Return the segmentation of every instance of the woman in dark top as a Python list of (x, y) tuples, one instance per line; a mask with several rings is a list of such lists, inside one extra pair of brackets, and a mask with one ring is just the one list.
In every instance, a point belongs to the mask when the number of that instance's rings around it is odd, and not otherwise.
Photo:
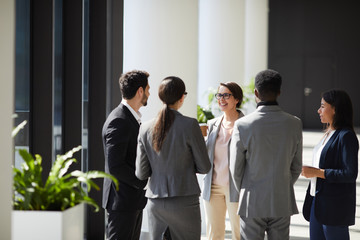
[(322, 123), (327, 125), (325, 134), (313, 151), (313, 166), (304, 166), (302, 170), (302, 175), (311, 179), (307, 192), (303, 208), (303, 214), (306, 220), (310, 221), (310, 239), (314, 240), (325, 239), (323, 240), (336, 239), (344, 240), (349, 239), (349, 231), (348, 226), (354, 225), (355, 221), (356, 195), (356, 180), (358, 172), (358, 151), (359, 147), (358, 140), (353, 128), (353, 112), (351, 100), (346, 92), (339, 90), (331, 90), (322, 94), (321, 105), (318, 111)]

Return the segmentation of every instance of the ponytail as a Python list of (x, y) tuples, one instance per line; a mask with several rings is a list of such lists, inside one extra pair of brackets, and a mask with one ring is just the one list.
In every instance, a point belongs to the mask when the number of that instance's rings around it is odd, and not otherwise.
[(160, 99), (164, 104), (162, 108), (158, 114), (152, 133), (152, 144), (153, 148), (156, 152), (160, 152), (162, 146), (167, 134), (175, 119), (175, 115), (174, 111), (169, 108), (169, 105), (175, 104), (182, 97), (185, 92), (185, 84), (179, 77), (171, 76), (162, 80), (162, 81), (159, 87), (159, 92), (158, 94)]
[(168, 131), (173, 123), (175, 118), (175, 114), (174, 113), (168, 106), (169, 105), (164, 104), (157, 117), (156, 122), (153, 128), (152, 137), (152, 145), (154, 149), (156, 152), (160, 152), (162, 146)]

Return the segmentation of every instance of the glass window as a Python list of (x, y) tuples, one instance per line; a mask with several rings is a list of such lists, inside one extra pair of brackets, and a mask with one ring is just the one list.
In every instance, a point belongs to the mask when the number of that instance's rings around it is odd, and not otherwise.
[[(30, 1), (26, 0), (16, 0), (16, 38), (15, 49), (16, 53), (15, 72), (15, 110), (16, 116), (14, 119), (14, 125), (16, 126), (25, 120), (28, 122), (24, 129), (21, 130), (14, 139), (15, 149), (24, 148), (29, 150), (29, 127), (30, 99)], [(17, 151), (15, 151), (15, 166), (20, 167), (22, 160)]]
[(54, 16), (53, 27), (54, 31), (53, 40), (54, 41), (53, 48), (53, 105), (54, 103), (53, 110), (53, 162), (57, 154), (63, 154), (62, 149), (62, 124), (63, 114), (62, 110), (63, 102), (62, 96), (63, 92), (63, 43), (63, 0), (54, 0)]
[(84, 0), (83, 3), (83, 82), (82, 86), (83, 88), (82, 93), (83, 91), (82, 98), (82, 148), (83, 146), (82, 153), (82, 171), (88, 171), (88, 94), (89, 72), (89, 0)]

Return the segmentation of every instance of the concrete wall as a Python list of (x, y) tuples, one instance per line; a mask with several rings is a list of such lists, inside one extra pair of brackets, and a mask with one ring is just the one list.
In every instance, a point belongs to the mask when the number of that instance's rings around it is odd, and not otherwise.
[(135, 69), (145, 70), (150, 73), (149, 83), (150, 87), (150, 97), (148, 101), (148, 106), (141, 108), (140, 111), (143, 115), (143, 120), (145, 121), (155, 117), (160, 109), (162, 104), (157, 95), (159, 85), (162, 79), (168, 76), (179, 76), (185, 83), (188, 94), (180, 111), (184, 114), (189, 116), (196, 117), (197, 86), (198, 68), (198, 1), (190, 0), (175, 1), (163, 0), (125, 0), (124, 5), (124, 72)]
[(13, 160), (13, 147), (11, 135), (12, 125), (13, 104), (14, 88), (14, 62), (15, 30), (15, 1), (9, 0), (0, 0), (0, 52), (0, 67), (1, 65), (0, 78), (1, 85), (0, 90), (0, 107), (1, 111), (0, 118), (0, 151), (1, 155), (0, 166), (0, 188), (1, 192), (0, 203), (0, 212), (1, 216), (0, 221), (0, 227), (1, 239), (11, 239), (11, 215), (12, 177), (11, 165)]

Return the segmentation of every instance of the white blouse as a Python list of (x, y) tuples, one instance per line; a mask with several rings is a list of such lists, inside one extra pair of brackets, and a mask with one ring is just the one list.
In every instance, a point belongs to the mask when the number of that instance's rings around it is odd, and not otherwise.
[[(323, 149), (326, 144), (331, 137), (335, 131), (336, 130), (333, 130), (324, 135), (324, 136), (320, 141), (314, 148), (313, 151), (313, 155), (312, 166), (316, 168), (319, 168), (320, 157)], [(311, 177), (310, 194), (311, 196), (315, 196), (316, 190), (316, 185), (317, 177), (313, 177), (312, 179)]]
[(228, 153), (228, 147), (231, 136), (233, 129), (233, 127), (225, 127), (222, 122), (219, 131), (218, 136), (216, 140), (214, 154), (214, 158), (213, 167), (214, 165), (212, 180), (212, 184), (217, 185), (224, 186), (228, 186), (229, 184), (229, 176)]

